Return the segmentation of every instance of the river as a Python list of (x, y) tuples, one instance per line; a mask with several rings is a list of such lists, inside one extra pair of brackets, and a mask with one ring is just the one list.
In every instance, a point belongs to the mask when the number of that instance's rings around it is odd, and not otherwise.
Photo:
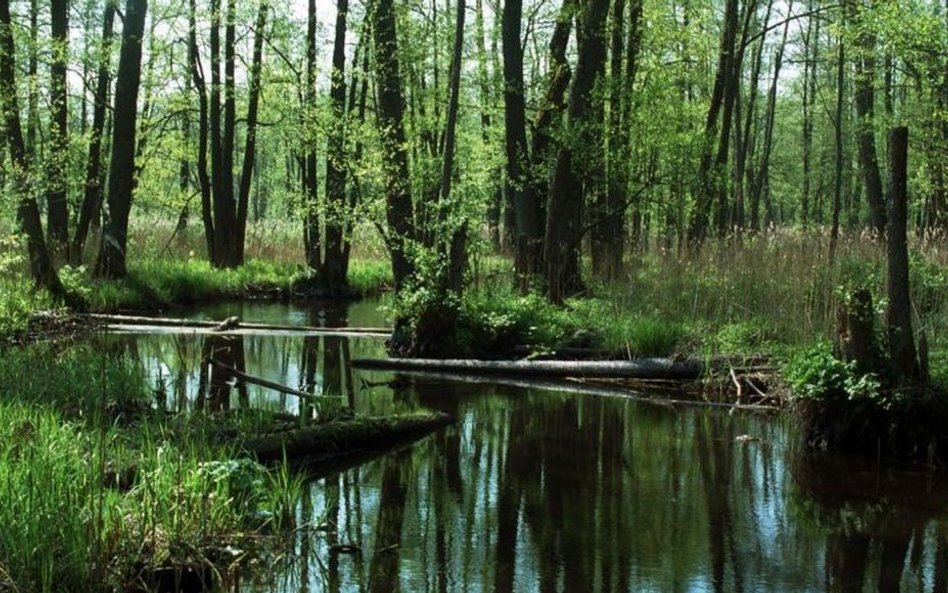
[[(793, 419), (662, 404), (654, 401), (479, 383), (463, 383), (351, 370), (349, 359), (385, 355), (381, 341), (367, 338), (259, 336), (230, 337), (160, 333), (113, 335), (108, 342), (137, 356), (156, 388), (156, 405), (179, 411), (209, 401), (219, 407), (258, 406), (299, 413), (298, 399), (254, 387), (215, 382), (199, 363), (209, 352), (246, 372), (287, 385), (331, 395), (360, 414), (372, 415), (423, 408), (451, 413), (458, 423), (413, 445), (342, 471), (319, 471), (307, 481), (290, 552), (270, 570), (251, 572), (240, 584), (240, 591), (319, 592), (570, 592), (945, 591), (948, 587), (948, 482), (939, 474), (879, 467), (869, 462), (801, 454)], [(373, 301), (347, 305), (221, 304), (187, 312), (188, 317), (218, 320), (237, 314), (242, 321), (300, 325), (378, 327), (386, 322)]]

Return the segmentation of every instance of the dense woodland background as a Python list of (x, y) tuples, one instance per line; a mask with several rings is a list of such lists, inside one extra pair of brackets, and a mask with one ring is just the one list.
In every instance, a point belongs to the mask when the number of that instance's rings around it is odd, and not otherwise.
[(215, 267), (238, 267), (247, 257), (247, 237), (278, 233), (325, 287), (344, 287), (354, 236), (357, 250), (392, 257), (396, 285), (422, 278), (440, 293), (461, 290), (470, 257), (496, 252), (511, 254), (523, 285), (534, 284), (556, 302), (582, 291), (590, 281), (620, 279), (631, 254), (653, 251), (688, 254), (713, 237), (738, 242), (750, 234), (804, 232), (833, 252), (839, 233), (881, 235), (886, 225), (887, 129), (899, 124), (910, 127), (910, 222), (917, 239), (937, 238), (948, 222), (945, 157), (948, 139), (948, 4), (928, 1), (846, 0), (838, 4), (810, 0), (696, 1), (640, 0), (416, 0), (406, 1), (92, 0), (4, 1), (0, 11), (4, 132), (0, 165), (10, 230), (15, 215), (29, 239), (33, 276), (53, 288), (57, 265), (86, 263), (102, 277), (124, 276), (129, 238), (161, 235), (166, 249), (184, 236), (204, 237), (188, 255), (208, 258)]

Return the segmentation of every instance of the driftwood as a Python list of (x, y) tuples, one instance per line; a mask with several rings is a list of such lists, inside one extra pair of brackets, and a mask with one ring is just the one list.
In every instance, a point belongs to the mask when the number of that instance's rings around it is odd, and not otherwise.
[(686, 381), (696, 380), (702, 377), (707, 369), (703, 363), (695, 359), (683, 360), (663, 358), (647, 358), (625, 361), (519, 361), (453, 360), (391, 358), (387, 359), (357, 359), (352, 361), (352, 367), (373, 370), (410, 371), (433, 371), (462, 374), (560, 378), (572, 377), (585, 378), (617, 378), (647, 380), (660, 379)]
[(206, 358), (207, 363), (230, 374), (241, 381), (274, 390), (283, 393), (299, 397), (303, 399), (334, 398), (338, 398), (342, 396), (317, 395), (299, 390), (265, 379), (248, 374), (222, 362), (211, 358)]
[(453, 422), (453, 417), (440, 413), (425, 413), (397, 416), (334, 421), (326, 424), (246, 438), (239, 444), (260, 461), (278, 461), (284, 458), (307, 457), (336, 457), (343, 454), (351, 454), (361, 451), (388, 448), (401, 441), (419, 438)]

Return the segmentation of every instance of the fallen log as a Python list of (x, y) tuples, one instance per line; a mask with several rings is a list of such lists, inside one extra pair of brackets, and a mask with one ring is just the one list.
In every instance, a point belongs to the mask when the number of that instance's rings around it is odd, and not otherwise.
[(510, 387), (526, 390), (546, 391), (598, 397), (631, 399), (641, 403), (663, 407), (705, 407), (744, 411), (770, 413), (780, 411), (778, 406), (755, 404), (738, 404), (730, 402), (695, 399), (691, 399), (681, 392), (671, 397), (667, 394), (675, 392), (662, 391), (660, 395), (650, 391), (641, 391), (608, 384), (592, 384), (571, 380), (517, 378), (506, 376), (489, 376), (412, 370), (399, 372), (421, 380), (441, 383), (452, 382)]
[(239, 442), (240, 446), (262, 462), (302, 457), (336, 457), (376, 449), (384, 449), (407, 440), (420, 438), (454, 421), (451, 416), (441, 413), (420, 413), (416, 414), (334, 421), (325, 424), (246, 438)]
[(167, 334), (192, 335), (245, 336), (316, 337), (339, 337), (377, 339), (388, 339), (391, 334), (387, 333), (351, 332), (347, 330), (331, 328), (325, 329), (318, 328), (308, 329), (261, 329), (240, 327), (223, 331), (216, 331), (211, 327), (156, 325), (109, 324), (100, 327), (109, 333), (116, 334)]
[(497, 361), (454, 359), (417, 359), (392, 358), (388, 359), (356, 359), (351, 362), (352, 367), (370, 370), (408, 371), (437, 371), (450, 373), (484, 375), (510, 375), (522, 377), (540, 377), (617, 378), (647, 380), (666, 379), (685, 381), (697, 380), (705, 374), (706, 368), (702, 362), (692, 359), (646, 358), (624, 361)]
[(329, 332), (336, 331), (356, 334), (361, 333), (391, 335), (391, 328), (353, 327), (340, 326), (335, 327), (304, 326), (241, 322), (235, 316), (222, 321), (142, 316), (103, 314), (83, 314), (78, 317), (108, 325), (121, 325), (165, 327), (217, 328), (229, 329), (238, 328), (258, 330), (319, 332)]
[(239, 370), (234, 367), (212, 358), (207, 358), (205, 362), (228, 373), (229, 373), (237, 379), (246, 383), (252, 384), (304, 399), (340, 398), (343, 396), (333, 395), (318, 395), (306, 392), (265, 379), (248, 374)]

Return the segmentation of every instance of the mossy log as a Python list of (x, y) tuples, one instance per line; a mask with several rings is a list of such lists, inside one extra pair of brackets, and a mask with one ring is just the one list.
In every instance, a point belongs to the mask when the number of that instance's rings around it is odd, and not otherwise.
[(405, 415), (351, 419), (336, 421), (320, 425), (244, 438), (239, 442), (243, 448), (262, 462), (308, 457), (330, 457), (362, 451), (387, 448), (409, 440), (417, 439), (453, 422), (453, 417), (442, 413), (419, 413)]
[(391, 358), (387, 359), (357, 359), (352, 361), (352, 367), (371, 370), (408, 371), (432, 371), (461, 374), (559, 378), (563, 377), (690, 381), (700, 379), (708, 370), (703, 363), (695, 359), (646, 358), (624, 361), (496, 361), (457, 359), (420, 359)]

